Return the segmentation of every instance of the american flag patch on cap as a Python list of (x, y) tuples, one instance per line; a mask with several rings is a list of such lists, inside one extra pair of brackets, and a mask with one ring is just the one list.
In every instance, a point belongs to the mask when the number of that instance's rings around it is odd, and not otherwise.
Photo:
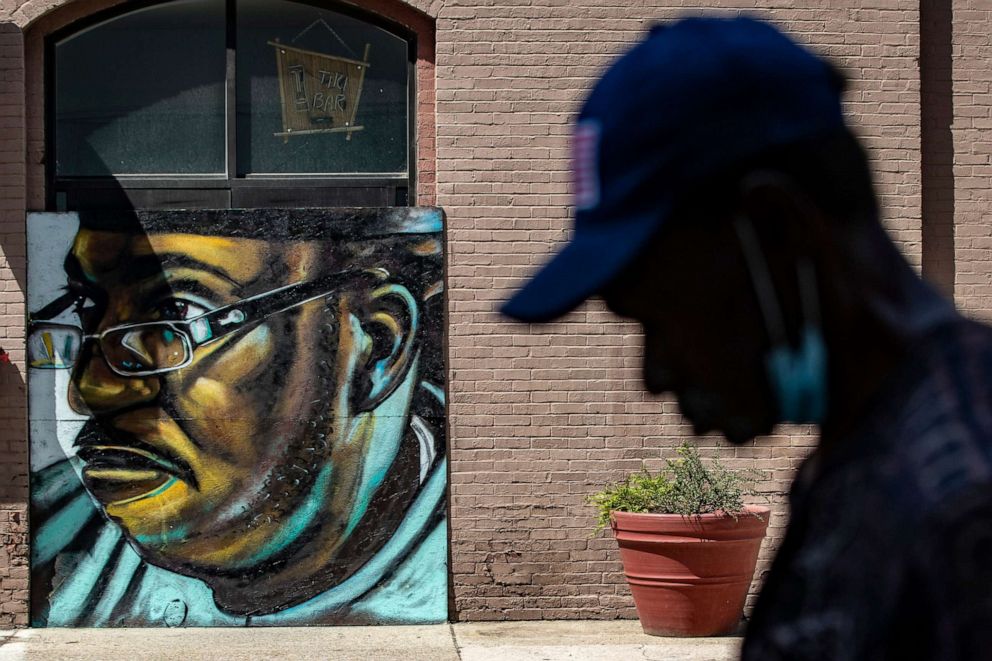
[(572, 154), (572, 166), (574, 193), (574, 203), (577, 210), (588, 210), (597, 206), (600, 199), (598, 164), (598, 155), (601, 130), (599, 122), (594, 120), (583, 120), (577, 124), (573, 135)]

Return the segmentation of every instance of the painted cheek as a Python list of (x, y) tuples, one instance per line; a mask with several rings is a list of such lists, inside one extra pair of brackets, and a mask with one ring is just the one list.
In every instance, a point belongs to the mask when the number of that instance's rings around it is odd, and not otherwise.
[(178, 404), (185, 422), (184, 426), (200, 447), (215, 460), (230, 466), (240, 465), (254, 468), (257, 452), (252, 443), (258, 433), (260, 417), (266, 414), (257, 406), (258, 376), (269, 370), (273, 344), (268, 329), (262, 326), (233, 341), (202, 348), (197, 360), (202, 361), (217, 353), (219, 358), (204, 369), (191, 369), (192, 374), (179, 385), (180, 395)]
[(245, 452), (250, 450), (250, 446), (247, 442), (257, 425), (257, 412), (244, 400), (244, 396), (225, 383), (205, 377), (198, 377), (187, 392), (186, 397), (188, 403), (185, 409), (191, 420), (204, 447), (218, 446), (231, 461), (246, 458)]
[[(260, 386), (265, 387), (257, 381), (260, 375), (270, 371), (273, 346), (271, 334), (266, 326), (260, 326), (242, 337), (198, 349), (197, 361), (207, 366), (198, 370), (194, 364), (187, 375), (180, 373), (181, 380), (177, 385), (181, 394), (179, 403), (183, 416), (195, 424), (213, 419), (223, 419), (235, 427), (245, 425), (249, 428), (253, 427), (258, 407), (253, 404)], [(243, 429), (231, 432), (244, 437)]]
[(231, 385), (246, 381), (253, 381), (259, 374), (268, 372), (272, 367), (271, 363), (274, 351), (274, 339), (268, 326), (262, 324), (241, 337), (236, 337), (231, 341), (200, 349), (207, 356), (220, 352), (218, 359), (200, 374), (214, 380)]

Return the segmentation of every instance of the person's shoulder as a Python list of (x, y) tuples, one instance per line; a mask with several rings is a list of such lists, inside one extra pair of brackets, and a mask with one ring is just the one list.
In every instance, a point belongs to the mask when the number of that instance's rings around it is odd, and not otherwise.
[(958, 318), (934, 332), (911, 359), (921, 363), (925, 375), (907, 411), (916, 417), (907, 418), (909, 422), (926, 420), (932, 425), (948, 427), (965, 427), (972, 432), (972, 438), (986, 446), (992, 438), (992, 327), (963, 317)]
[(959, 315), (939, 328), (932, 335), (936, 347), (956, 348), (958, 352), (953, 352), (946, 354), (949, 359), (970, 354), (989, 355), (992, 351), (992, 326), (981, 321)]
[(899, 467), (897, 475), (915, 490), (919, 504), (932, 508), (973, 489), (981, 490), (992, 486), (992, 328), (971, 320), (959, 318), (935, 333), (913, 358), (923, 369), (918, 385), (898, 404), (898, 412), (891, 421), (889, 455)]

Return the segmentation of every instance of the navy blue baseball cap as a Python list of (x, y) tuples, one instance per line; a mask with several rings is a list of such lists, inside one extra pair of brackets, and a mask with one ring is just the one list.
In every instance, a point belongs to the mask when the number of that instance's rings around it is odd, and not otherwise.
[(574, 131), (572, 149), (575, 218), (573, 238), (502, 307), (503, 314), (525, 321), (548, 321), (566, 313), (600, 290), (630, 262), (670, 215), (680, 191), (767, 149), (832, 133), (844, 126), (840, 98), (844, 81), (830, 64), (796, 43), (768, 23), (750, 18), (698, 17), (657, 26), (639, 43), (612, 65), (593, 88), (578, 116)]

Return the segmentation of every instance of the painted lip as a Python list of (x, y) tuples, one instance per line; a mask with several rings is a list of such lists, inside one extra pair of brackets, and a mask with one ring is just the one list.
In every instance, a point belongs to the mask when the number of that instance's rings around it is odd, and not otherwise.
[(180, 479), (196, 489), (197, 482), (189, 464), (164, 449), (116, 429), (104, 422), (90, 420), (76, 438), (77, 456), (84, 462), (83, 476), (88, 486), (102, 502), (112, 503), (132, 500), (152, 494), (172, 479)]

